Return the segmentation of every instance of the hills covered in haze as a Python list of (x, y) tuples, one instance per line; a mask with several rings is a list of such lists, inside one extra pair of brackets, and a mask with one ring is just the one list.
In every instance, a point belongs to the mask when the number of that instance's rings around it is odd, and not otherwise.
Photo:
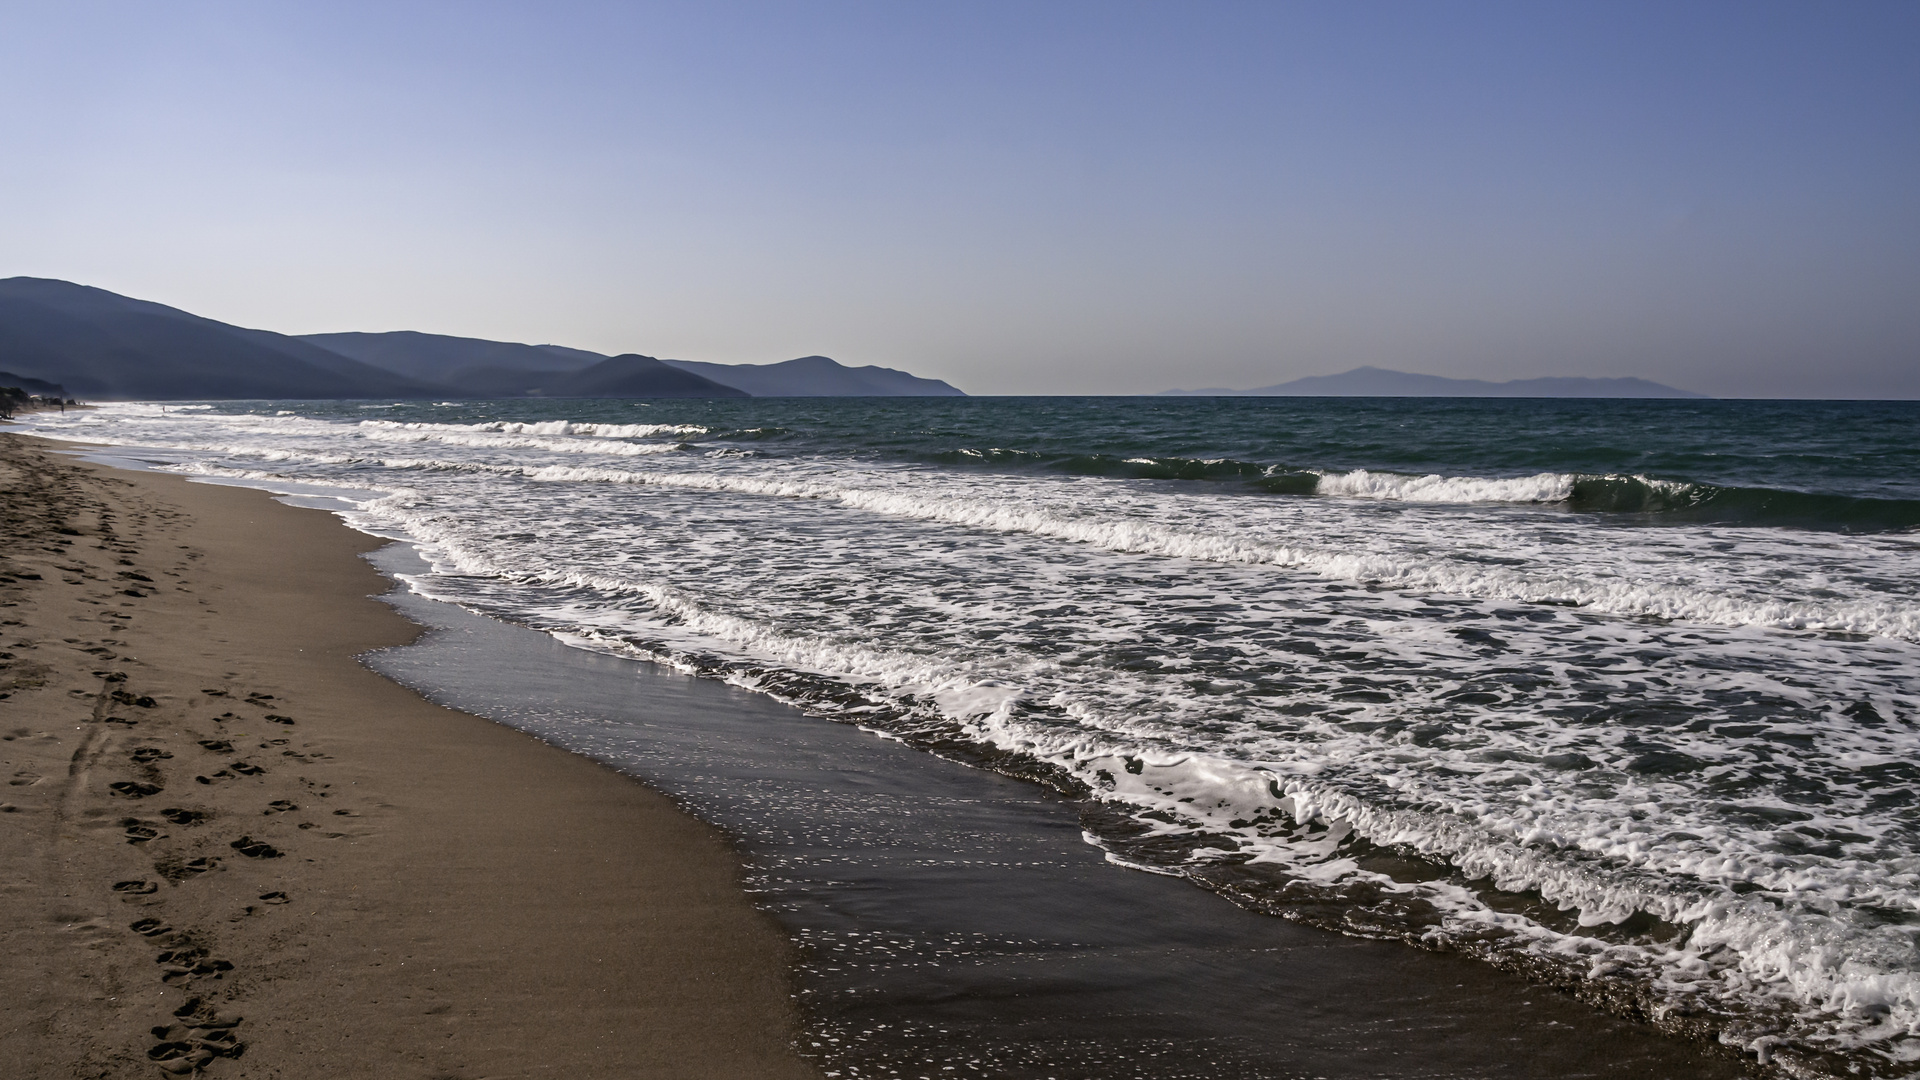
[(962, 392), (939, 380), (917, 377), (906, 372), (874, 366), (848, 368), (824, 356), (813, 355), (773, 364), (725, 365), (695, 361), (665, 360), (666, 364), (743, 390), (756, 397), (863, 396), (965, 396)]
[[(551, 345), (523, 345), (409, 332), (304, 335), (302, 339), (408, 377), (474, 389), (489, 396), (516, 396), (533, 393), (549, 396), (620, 396), (582, 393), (565, 380), (609, 359), (601, 354)], [(962, 392), (942, 381), (877, 366), (850, 368), (823, 356), (810, 356), (773, 364), (724, 364), (668, 359), (656, 362), (687, 377), (686, 385), (710, 381), (736, 393), (713, 396), (792, 397), (853, 396), (965, 396)]]
[(445, 392), (467, 397), (694, 397), (723, 398), (751, 396), (737, 388), (674, 368), (656, 358), (630, 353), (615, 357), (551, 345), (530, 345), (403, 331), (384, 333), (345, 333), (306, 335), (300, 338), (370, 365), (418, 381), (447, 388)]
[(63, 281), (14, 277), (0, 282), (0, 367), (27, 377), (62, 384), (70, 394), (82, 398), (168, 399), (239, 398), (421, 397), (437, 392), (433, 388), (288, 336), (231, 326), (165, 306)]
[(1302, 378), (1283, 383), (1247, 390), (1216, 389), (1164, 391), (1162, 396), (1341, 396), (1364, 397), (1516, 397), (1561, 398), (1702, 398), (1708, 396), (1637, 378), (1550, 377), (1497, 382), (1439, 377), (1364, 366), (1340, 374)]
[(633, 353), (614, 356), (550, 345), (529, 345), (409, 332), (293, 336), (233, 326), (167, 306), (59, 280), (19, 277), (0, 280), (0, 367), (31, 379), (61, 384), (79, 398), (140, 400), (493, 397), (675, 397), (964, 395), (944, 382), (880, 367), (849, 368), (817, 355), (768, 365), (727, 365), (658, 359)]
[[(170, 307), (64, 281), (16, 276), (0, 281), (0, 368), (24, 379), (62, 385), (68, 394), (84, 399), (192, 400), (197, 399), (616, 397), (698, 397), (965, 396), (944, 381), (877, 366), (851, 368), (819, 355), (776, 363), (731, 365), (626, 354), (612, 356), (554, 345), (532, 345), (416, 332), (336, 333), (294, 336), (233, 326)], [(1699, 398), (1705, 396), (1636, 378), (1544, 378), (1495, 382), (1455, 379), (1363, 367), (1335, 375), (1311, 377), (1249, 390), (1171, 390), (1169, 396), (1357, 396), (1616, 398)]]

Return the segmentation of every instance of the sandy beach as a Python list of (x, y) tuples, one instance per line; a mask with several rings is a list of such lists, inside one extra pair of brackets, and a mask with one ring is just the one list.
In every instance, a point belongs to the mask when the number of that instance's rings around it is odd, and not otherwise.
[(10, 1076), (111, 1077), (193, 1073), (232, 1077), (799, 1077), (817, 1074), (796, 1055), (787, 940), (741, 892), (739, 862), (723, 837), (654, 792), (593, 762), (488, 721), (439, 707), (360, 666), (357, 654), (412, 641), (419, 629), (373, 598), (389, 585), (358, 556), (380, 544), (321, 512), (286, 507), (260, 492), (76, 462), (27, 437), (0, 434), (0, 489), (5, 491), (0, 597), (0, 752), (8, 785), (0, 796), (0, 931), (9, 960), (0, 983), (0, 1035)]

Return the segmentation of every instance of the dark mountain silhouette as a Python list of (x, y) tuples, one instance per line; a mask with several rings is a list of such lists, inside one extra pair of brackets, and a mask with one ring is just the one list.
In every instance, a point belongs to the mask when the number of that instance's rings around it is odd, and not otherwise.
[(551, 344), (544, 344), (534, 348), (566, 360), (572, 360), (581, 368), (608, 358), (606, 354)]
[(288, 336), (233, 326), (165, 306), (59, 280), (18, 277), (0, 280), (0, 365), (28, 377), (63, 384), (72, 396), (95, 399), (320, 398), (427, 397), (445, 392)]
[(1394, 371), (1367, 366), (1336, 375), (1308, 377), (1250, 390), (1209, 389), (1165, 391), (1167, 395), (1206, 396), (1305, 396), (1591, 398), (1706, 398), (1701, 394), (1677, 389), (1639, 378), (1605, 378), (1551, 377), (1497, 382), (1457, 379)]
[[(496, 396), (514, 396), (534, 392), (551, 394), (556, 372), (578, 371), (609, 359), (601, 354), (554, 345), (527, 345), (409, 332), (306, 335), (301, 339), (336, 350), (349, 357), (407, 377), (440, 383), (463, 393)], [(850, 368), (824, 356), (810, 356), (774, 364), (732, 365), (669, 359), (661, 362), (756, 397), (873, 396), (965, 396), (945, 382), (877, 366)]]
[(169, 307), (63, 281), (21, 277), (0, 281), (0, 365), (25, 378), (63, 384), (71, 395), (90, 399), (383, 398), (557, 396), (674, 397), (961, 395), (947, 383), (881, 367), (848, 368), (819, 355), (770, 365), (721, 365), (626, 354), (616, 357), (554, 345), (530, 345), (405, 331), (291, 336), (233, 326)]
[(681, 370), (655, 358), (636, 354), (622, 354), (575, 372), (550, 377), (528, 392), (548, 397), (673, 398), (742, 398), (750, 396), (746, 392), (714, 382), (691, 372)]
[(541, 396), (548, 384), (558, 385), (574, 373), (574, 369), (558, 371), (546, 370), (532, 370), (508, 367), (468, 368), (457, 373), (458, 384), (448, 389), (457, 396), (488, 398), (530, 396)]
[(613, 357), (556, 346), (536, 346), (408, 332), (308, 335), (305, 340), (351, 349), (355, 358), (399, 373), (436, 381), (446, 393), (471, 397), (681, 397), (726, 398), (747, 397), (746, 393), (637, 353)]
[(727, 365), (695, 361), (665, 360), (667, 364), (744, 391), (755, 397), (908, 396), (965, 396), (963, 392), (940, 380), (918, 377), (902, 371), (875, 366), (849, 368), (825, 356), (815, 355), (772, 364), (758, 365), (749, 364)]
[(63, 385), (16, 374), (8, 371), (0, 370), (0, 388), (15, 388), (34, 396), (65, 399), (71, 396)]
[(379, 333), (333, 333), (301, 335), (299, 339), (347, 357), (411, 379), (457, 387), (465, 386), (469, 372), (494, 369), (540, 372), (571, 372), (605, 360), (602, 355), (552, 346), (538, 346), (406, 331)]
[(402, 376), (437, 383), (456, 395), (486, 397), (548, 396), (567, 397), (744, 397), (741, 390), (668, 366), (657, 359), (636, 354), (615, 357), (554, 345), (532, 345), (405, 331), (381, 333), (339, 333), (304, 335), (301, 339)]

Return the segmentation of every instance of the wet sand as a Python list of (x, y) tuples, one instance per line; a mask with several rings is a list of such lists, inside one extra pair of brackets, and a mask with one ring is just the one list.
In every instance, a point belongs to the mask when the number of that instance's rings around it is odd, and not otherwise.
[[(543, 633), (399, 589), (385, 598), (431, 631), (416, 644), (370, 656), (369, 664), (433, 700), (524, 730), (632, 774), (738, 839), (757, 898), (796, 940), (809, 1055), (843, 1078), (989, 1076), (1006, 1080), (1725, 1080), (1752, 1074), (1737, 1049), (1680, 1039), (1466, 956), (1341, 935), (1244, 909), (1183, 879), (1113, 867), (1081, 832), (1099, 806), (801, 712), (764, 694), (625, 657), (570, 647)], [(430, 567), (405, 545), (390, 546), (373, 560), (394, 575), (425, 575)]]
[(0, 793), (0, 1035), (9, 1076), (147, 1077), (202, 1069), (210, 1077), (804, 1077), (818, 1074), (792, 1050), (797, 1028), (786, 937), (747, 901), (738, 856), (718, 832), (680, 812), (667, 798), (591, 761), (489, 721), (439, 707), (361, 666), (358, 653), (412, 641), (419, 629), (372, 598), (388, 584), (358, 556), (381, 544), (320, 513), (279, 505), (264, 493), (77, 463), (19, 435), (0, 434), (0, 754), (7, 785)]

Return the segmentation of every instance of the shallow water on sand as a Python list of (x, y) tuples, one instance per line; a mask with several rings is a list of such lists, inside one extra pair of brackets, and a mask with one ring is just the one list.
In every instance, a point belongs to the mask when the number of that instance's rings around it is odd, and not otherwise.
[[(829, 1074), (847, 1077), (1176, 1078), (1735, 1077), (1738, 1063), (1465, 959), (1327, 933), (1250, 913), (1171, 877), (1118, 871), (1082, 840), (1079, 803), (1032, 784), (965, 767), (846, 726), (827, 723), (759, 695), (647, 664), (568, 648), (546, 636), (403, 592), (389, 600), (435, 632), (416, 645), (372, 655), (371, 666), (445, 704), (498, 720), (611, 764), (663, 790), (740, 841), (754, 891), (800, 946), (806, 1048)], [(399, 546), (375, 557), (389, 572), (425, 569)]]

